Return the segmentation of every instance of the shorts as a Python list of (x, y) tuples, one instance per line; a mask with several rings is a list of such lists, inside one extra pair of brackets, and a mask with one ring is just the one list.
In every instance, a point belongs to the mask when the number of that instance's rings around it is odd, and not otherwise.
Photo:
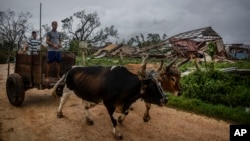
[(62, 62), (61, 61), (61, 52), (59, 51), (48, 51), (47, 63), (49, 64), (54, 62), (55, 61), (58, 63)]

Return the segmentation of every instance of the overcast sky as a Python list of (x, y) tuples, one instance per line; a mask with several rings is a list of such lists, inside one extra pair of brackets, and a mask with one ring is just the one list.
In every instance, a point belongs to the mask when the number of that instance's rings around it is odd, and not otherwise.
[(60, 26), (62, 25), (60, 21), (65, 18), (73, 15), (74, 12), (77, 12), (85, 9), (86, 13), (93, 13), (95, 10), (99, 15), (102, 27), (107, 27), (114, 25), (118, 32), (118, 36), (122, 39), (128, 40), (130, 38), (141, 33), (145, 35), (149, 33), (157, 33), (161, 35), (165, 32), (169, 37), (176, 34), (195, 29), (210, 26), (222, 37), (225, 43), (243, 43), (250, 44), (250, 0), (0, 0), (0, 10), (4, 11), (8, 9), (8, 8), (16, 12), (24, 11), (25, 12), (30, 12), (33, 16), (30, 20), (34, 27), (39, 29), (39, 11), (40, 3), (42, 3), (42, 24), (51, 24), (51, 21), (57, 20)]

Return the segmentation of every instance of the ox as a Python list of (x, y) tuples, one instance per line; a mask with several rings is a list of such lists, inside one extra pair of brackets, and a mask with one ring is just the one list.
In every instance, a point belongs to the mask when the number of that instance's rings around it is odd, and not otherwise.
[[(167, 98), (158, 82), (156, 78), (149, 74), (145, 72), (146, 66), (146, 57), (144, 58), (139, 74), (141, 75), (136, 75), (130, 72), (124, 67), (119, 66), (117, 67), (104, 67), (100, 66), (86, 67), (75, 67), (69, 70), (55, 85), (52, 90), (53, 97), (57, 94), (55, 92), (60, 82), (65, 81), (67, 87), (64, 87), (62, 96), (60, 100), (60, 104), (57, 113), (58, 118), (63, 117), (62, 108), (64, 104), (68, 98), (70, 93), (66, 93), (67, 89), (72, 91), (79, 97), (88, 102), (97, 103), (102, 101), (106, 108), (113, 124), (113, 134), (116, 139), (123, 139), (121, 132), (118, 130), (117, 121), (120, 123), (124, 120), (125, 116), (128, 114), (129, 108), (137, 99), (142, 98), (145, 102), (155, 104), (161, 106), (165, 105), (167, 102)], [(93, 123), (89, 116), (88, 106), (85, 104), (85, 114), (87, 123)]]
[[(181, 74), (178, 68), (190, 60), (190, 58), (188, 58), (179, 63), (180, 64), (174, 65), (174, 64), (176, 61), (177, 57), (171, 61), (166, 67), (163, 67), (163, 61), (162, 59), (160, 64), (147, 64), (146, 71), (153, 74), (156, 78), (161, 84), (164, 91), (167, 91), (171, 93), (176, 96), (180, 96), (181, 94), (180, 80)], [(124, 66), (131, 72), (138, 75), (138, 71), (140, 68), (140, 64), (128, 64)], [(151, 104), (145, 101), (146, 110), (145, 111), (143, 118), (144, 121), (147, 122), (151, 119), (150, 114), (149, 116), (149, 111), (151, 107)]]

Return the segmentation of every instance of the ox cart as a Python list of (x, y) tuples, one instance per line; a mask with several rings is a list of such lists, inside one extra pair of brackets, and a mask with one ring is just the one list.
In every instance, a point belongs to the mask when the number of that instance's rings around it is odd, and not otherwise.
[[(42, 51), (35, 55), (22, 54), (16, 53), (16, 61), (15, 66), (14, 73), (9, 74), (9, 69), (8, 71), (8, 75), (6, 83), (6, 91), (8, 99), (11, 104), (15, 106), (19, 106), (23, 103), (25, 96), (25, 91), (32, 88), (36, 88), (40, 90), (53, 88), (58, 79), (57, 75), (56, 74), (56, 65), (54, 62), (51, 66), (49, 72), (49, 80), (47, 81), (46, 82), (45, 77), (47, 66), (47, 52)], [(64, 73), (74, 65), (75, 65), (75, 53), (63, 51), (62, 53), (62, 57), (61, 68), (60, 73), (63, 74)], [(62, 91), (65, 84), (64, 83), (60, 83), (60, 84), (56, 91), (57, 94), (60, 95), (62, 94)]]

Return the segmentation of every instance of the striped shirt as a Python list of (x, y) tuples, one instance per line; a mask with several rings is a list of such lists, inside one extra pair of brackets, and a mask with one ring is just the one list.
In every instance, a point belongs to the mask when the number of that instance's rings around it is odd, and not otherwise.
[(35, 39), (31, 39), (29, 40), (28, 41), (28, 54), (32, 54), (30, 53), (34, 54), (38, 54), (38, 52), (40, 49), (40, 44), (41, 46), (40, 40)]

